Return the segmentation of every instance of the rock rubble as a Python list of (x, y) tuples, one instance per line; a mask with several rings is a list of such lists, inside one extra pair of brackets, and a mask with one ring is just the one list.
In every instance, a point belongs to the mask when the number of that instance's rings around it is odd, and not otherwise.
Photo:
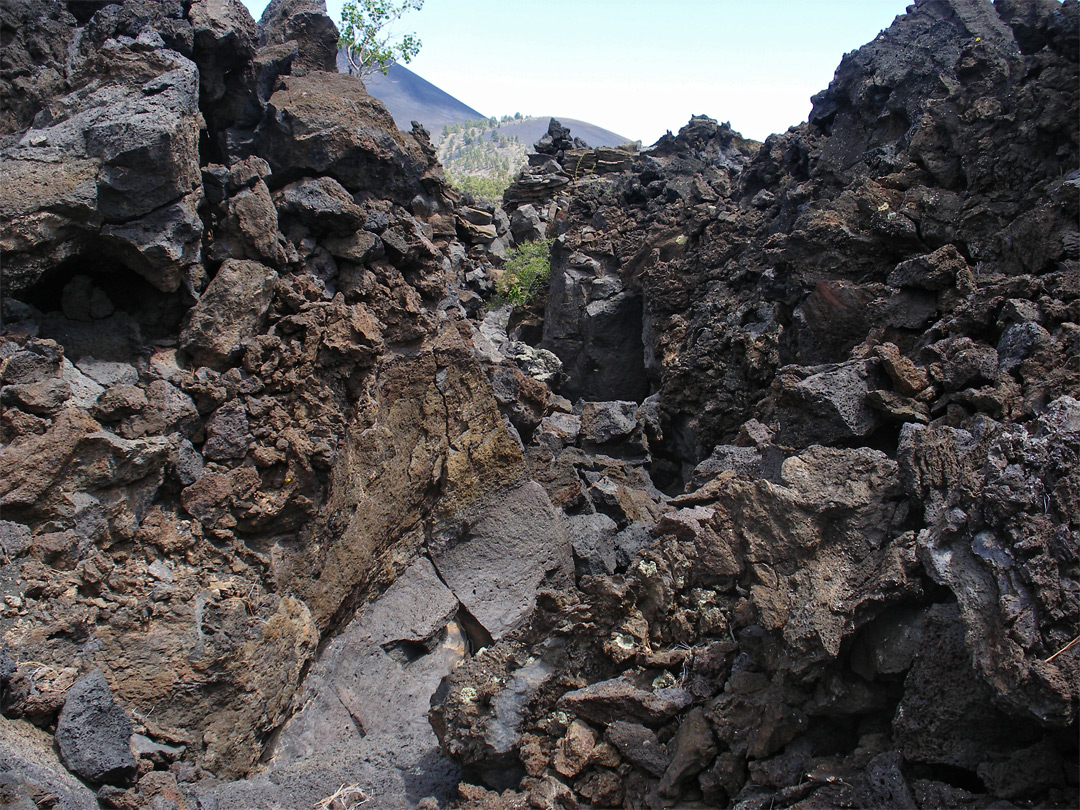
[[(321, 0), (274, 0), (257, 24), (237, 0), (100, 3), (11, 0), (0, 11), (5, 47), (0, 121), (3, 329), (0, 339), (0, 797), (11, 806), (201, 808), (312, 806), (338, 792), (383, 808), (775, 807), (1074, 807), (1078, 796), (1076, 728), (1080, 607), (1080, 279), (1077, 1), (925, 0), (842, 63), (805, 123), (758, 145), (704, 116), (646, 150), (591, 150), (555, 120), (501, 206), (463, 198), (446, 185), (424, 129), (402, 132), (356, 78), (333, 73), (335, 32)], [(553, 237), (551, 290), (515, 312), (490, 300), (507, 249)]]
[[(575, 590), (544, 595), (532, 623), (454, 671), (440, 719), (445, 750), (479, 779), (490, 757), (491, 683), (508, 682), (525, 660), (545, 660), (546, 677), (513, 727), (523, 774), (516, 793), (469, 793), (461, 807), (683, 806), (788, 807), (960, 807), (1028, 800), (1063, 807), (1076, 800), (1076, 705), (1077, 481), (1046, 454), (1075, 463), (1077, 272), (1077, 133), (1047, 119), (1049, 107), (1076, 110), (1076, 4), (919, 3), (872, 43), (846, 57), (806, 123), (757, 146), (708, 118), (698, 118), (608, 175), (574, 177), (572, 149), (540, 151), (505, 204), (552, 212), (547, 233), (558, 236), (540, 346), (561, 357), (568, 397), (653, 402), (646, 452), (635, 461), (662, 490), (628, 567), (611, 569), (577, 511), (610, 513), (598, 488), (552, 499), (570, 513), (579, 571)], [(536, 435), (560, 465), (582, 428), (548, 418)], [(674, 691), (689, 698), (671, 714), (644, 709)], [(537, 177), (556, 170), (572, 182), (541, 196)], [(602, 762), (584, 752), (602, 739), (615, 744)], [(1017, 770), (1045, 756), (1031, 781)], [(639, 393), (610, 394), (613, 386), (637, 382)]]

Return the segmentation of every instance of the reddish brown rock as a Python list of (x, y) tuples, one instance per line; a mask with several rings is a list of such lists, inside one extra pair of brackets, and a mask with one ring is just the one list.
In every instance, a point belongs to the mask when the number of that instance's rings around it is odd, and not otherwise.
[(675, 688), (663, 689), (653, 692), (638, 688), (629, 679), (619, 678), (596, 683), (582, 689), (568, 692), (560, 699), (560, 705), (567, 710), (593, 722), (606, 725), (621, 718), (631, 718), (650, 725), (659, 725), (675, 715), (691, 701), (690, 695), (683, 690)]
[(595, 731), (585, 723), (575, 720), (568, 728), (566, 734), (559, 743), (552, 763), (553, 767), (563, 776), (571, 778), (577, 776), (591, 760), (591, 756), (599, 738)]
[(875, 348), (876, 355), (882, 360), (883, 367), (899, 393), (909, 397), (917, 397), (929, 386), (929, 379), (925, 371), (916, 365), (908, 358), (901, 355), (898, 348), (894, 344), (886, 343)]

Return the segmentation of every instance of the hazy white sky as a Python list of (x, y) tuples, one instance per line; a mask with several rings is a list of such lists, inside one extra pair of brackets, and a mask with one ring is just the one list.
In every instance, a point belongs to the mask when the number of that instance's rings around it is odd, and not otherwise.
[[(426, 0), (422, 10), (410, 13), (397, 24), (401, 32), (416, 32), (424, 46), (408, 68), (488, 117), (515, 114), (578, 118), (651, 145), (667, 130), (677, 131), (695, 113), (731, 123), (742, 134), (759, 140), (803, 121), (810, 110), (810, 96), (827, 86), (842, 55), (870, 41), (907, 7), (906, 0), (642, 0)], [(243, 0), (258, 20), (267, 0)], [(327, 0), (330, 16), (338, 21), (342, 0)]]

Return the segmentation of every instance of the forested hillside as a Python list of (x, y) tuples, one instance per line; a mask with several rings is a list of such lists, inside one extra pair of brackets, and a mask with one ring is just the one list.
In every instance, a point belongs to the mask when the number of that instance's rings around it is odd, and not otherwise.
[(501, 119), (492, 118), (445, 125), (438, 139), (438, 157), (450, 176), (452, 184), (461, 190), (483, 197), (496, 198), (501, 196), (517, 172), (525, 163), (529, 145), (515, 133), (504, 132), (503, 125), (524, 119), (518, 112), (515, 117), (505, 116)]
[[(550, 117), (523, 116), (520, 112), (513, 115), (446, 124), (438, 134), (433, 132), (432, 136), (437, 145), (439, 159), (449, 174), (453, 185), (463, 191), (489, 198), (499, 198), (517, 173), (527, 162), (526, 156), (533, 146), (547, 131)], [(628, 139), (606, 129), (573, 119), (559, 119), (573, 129), (575, 135), (593, 147), (609, 147), (626, 143)]]

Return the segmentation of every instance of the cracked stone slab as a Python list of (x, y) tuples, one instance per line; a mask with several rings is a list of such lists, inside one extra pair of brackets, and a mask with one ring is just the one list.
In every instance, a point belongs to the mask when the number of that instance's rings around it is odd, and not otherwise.
[(247, 779), (223, 785), (199, 797), (202, 806), (223, 809), (236, 806), (285, 807), (312, 806), (325, 797), (327, 784), (357, 784), (383, 808), (394, 810), (411, 808), (422, 798), (433, 796), (444, 802), (452, 795), (459, 776), (457, 767), (443, 757), (426, 714), (441, 680), (465, 655), (464, 632), (454, 619), (459, 604), (426, 557), (420, 557), (379, 597), (364, 607), (337, 637), (330, 642), (308, 673), (299, 702), (302, 708), (284, 725), (265, 768)]
[(466, 535), (456, 543), (440, 551), (433, 561), (442, 579), (453, 591), (461, 603), (495, 640), (521, 624), (532, 611), (537, 594), (544, 582), (554, 577), (568, 577), (574, 570), (565, 521), (552, 505), (543, 487), (531, 480), (514, 489), (488, 506), (479, 519), (469, 524)]

